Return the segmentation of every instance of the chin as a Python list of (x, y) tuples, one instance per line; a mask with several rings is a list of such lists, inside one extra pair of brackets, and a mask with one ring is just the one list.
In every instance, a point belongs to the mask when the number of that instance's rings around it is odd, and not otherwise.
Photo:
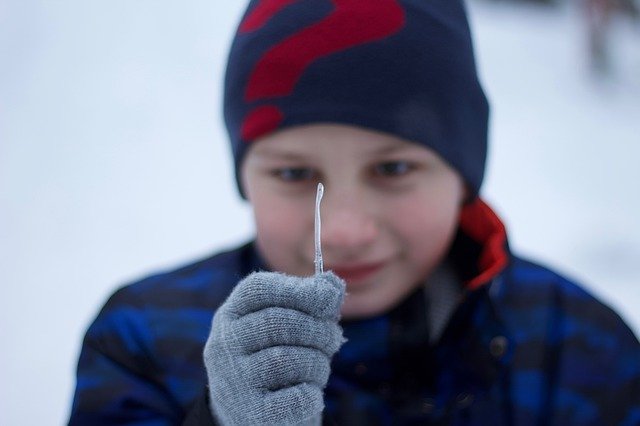
[(343, 305), (341, 309), (341, 313), (342, 319), (347, 320), (365, 319), (383, 314), (393, 308), (401, 300), (394, 300), (387, 297), (372, 298), (371, 296), (363, 294), (350, 294), (347, 286), (347, 294)]

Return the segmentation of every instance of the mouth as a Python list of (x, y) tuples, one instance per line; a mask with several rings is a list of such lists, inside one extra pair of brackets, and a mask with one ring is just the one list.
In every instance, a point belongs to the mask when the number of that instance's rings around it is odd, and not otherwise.
[(337, 265), (329, 268), (337, 275), (348, 283), (351, 283), (363, 281), (379, 272), (384, 266), (386, 262), (376, 262), (372, 263), (368, 263), (348, 265)]

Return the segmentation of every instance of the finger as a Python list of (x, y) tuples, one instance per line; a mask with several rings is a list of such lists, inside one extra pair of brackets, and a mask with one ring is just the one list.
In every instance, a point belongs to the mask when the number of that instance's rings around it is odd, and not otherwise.
[(330, 372), (330, 358), (319, 350), (305, 347), (293, 346), (277, 346), (262, 350), (243, 358), (244, 371), (252, 370), (252, 374), (246, 374), (249, 387), (273, 391), (297, 385), (301, 383), (310, 383), (322, 388), (326, 385)]
[(344, 281), (331, 272), (304, 278), (269, 272), (252, 273), (239, 283), (225, 303), (228, 312), (235, 316), (242, 316), (269, 307), (277, 306), (301, 311), (318, 318), (335, 320), (339, 319), (339, 312), (344, 298), (345, 286)]
[(302, 383), (291, 387), (265, 393), (264, 399), (263, 412), (268, 424), (300, 424), (320, 414), (324, 407), (322, 389), (314, 385), (306, 383)]
[(337, 322), (314, 318), (302, 312), (290, 309), (278, 307), (269, 307), (262, 310), (245, 315), (231, 322), (229, 330), (235, 341), (240, 345), (243, 352), (250, 353), (276, 346), (302, 346), (314, 348), (322, 351), (328, 356), (332, 356), (339, 348), (343, 342), (342, 331)]

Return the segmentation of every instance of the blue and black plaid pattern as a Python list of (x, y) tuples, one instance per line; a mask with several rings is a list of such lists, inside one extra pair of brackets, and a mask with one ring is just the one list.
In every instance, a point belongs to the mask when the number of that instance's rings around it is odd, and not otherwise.
[[(333, 361), (332, 374), (326, 392), (326, 424), (355, 425), (449, 424), (458, 425), (640, 425), (640, 346), (636, 338), (616, 314), (570, 281), (540, 266), (511, 256), (509, 266), (489, 284), (467, 293), (438, 342), (429, 346), (424, 297), (419, 291), (388, 314), (371, 319), (343, 323), (348, 340)], [(134, 424), (139, 425), (181, 425), (190, 410), (203, 409), (194, 406), (207, 386), (201, 351), (209, 333), (212, 316), (239, 279), (251, 271), (263, 268), (251, 244), (177, 270), (154, 276), (120, 289), (110, 298), (86, 334), (78, 367), (77, 384), (70, 425)]]

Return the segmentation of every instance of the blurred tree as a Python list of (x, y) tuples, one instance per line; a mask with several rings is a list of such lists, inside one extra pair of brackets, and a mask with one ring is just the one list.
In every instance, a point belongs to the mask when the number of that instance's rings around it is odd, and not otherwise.
[(612, 65), (611, 60), (610, 36), (612, 24), (612, 18), (615, 13), (625, 14), (637, 20), (640, 15), (639, 7), (634, 0), (583, 0), (586, 14), (587, 27), (588, 52), (591, 69), (598, 74), (610, 74)]

